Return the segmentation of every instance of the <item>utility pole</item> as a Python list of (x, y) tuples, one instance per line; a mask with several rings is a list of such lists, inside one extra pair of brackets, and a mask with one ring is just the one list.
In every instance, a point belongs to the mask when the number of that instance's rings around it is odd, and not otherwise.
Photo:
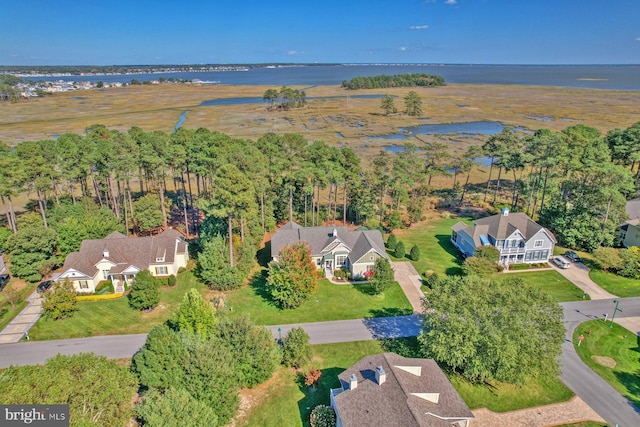
[(613, 314), (612, 313), (611, 323), (609, 327), (610, 328), (614, 327), (613, 326), (615, 316), (618, 311), (622, 312), (622, 310), (618, 308), (619, 302), (619, 300), (615, 300), (613, 301), (615, 304), (615, 308)]

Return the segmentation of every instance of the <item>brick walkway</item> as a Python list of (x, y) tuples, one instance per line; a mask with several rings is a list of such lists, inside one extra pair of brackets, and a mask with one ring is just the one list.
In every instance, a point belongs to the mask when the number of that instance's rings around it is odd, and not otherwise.
[(576, 396), (569, 401), (560, 403), (501, 413), (493, 412), (485, 408), (476, 409), (472, 411), (475, 417), (472, 423), (472, 427), (494, 427), (498, 426), (521, 427), (548, 427), (585, 421), (593, 421), (605, 423), (603, 419), (579, 397)]

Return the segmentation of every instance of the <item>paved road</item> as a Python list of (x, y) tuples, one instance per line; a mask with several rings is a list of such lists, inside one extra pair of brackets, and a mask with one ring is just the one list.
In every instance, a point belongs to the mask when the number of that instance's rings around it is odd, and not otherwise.
[[(640, 426), (640, 415), (630, 403), (582, 362), (577, 355), (571, 342), (573, 332), (578, 325), (584, 321), (603, 318), (605, 313), (611, 313), (614, 307), (613, 300), (594, 300), (566, 303), (561, 304), (564, 311), (564, 322), (567, 332), (562, 355), (560, 360), (562, 369), (561, 380), (599, 414), (613, 427), (617, 424), (621, 427)], [(24, 342), (0, 345), (0, 369), (12, 365), (23, 365), (40, 364), (56, 354), (74, 354), (82, 352), (92, 352), (111, 358), (123, 358), (130, 357), (141, 348), (146, 338), (145, 334), (133, 335), (107, 336), (64, 340), (33, 342)], [(302, 327), (309, 334), (311, 343), (316, 344), (414, 336), (420, 332), (420, 315), (311, 323), (291, 325), (281, 325), (269, 326), (274, 338), (284, 335), (293, 327)], [(616, 314), (618, 318), (640, 317), (640, 297), (621, 299), (620, 307), (624, 312)]]
[[(48, 359), (59, 353), (66, 355), (87, 352), (91, 352), (111, 358), (128, 358), (137, 352), (145, 342), (146, 334), (135, 335), (101, 336), (94, 337), (45, 341), (12, 343), (0, 345), (0, 369), (13, 365), (27, 365), (42, 364)], [(287, 325), (277, 325), (269, 327), (275, 339), (279, 337), (278, 327), (283, 337), (292, 327), (301, 327), (309, 334), (311, 344), (358, 341), (387, 338), (394, 338), (417, 335), (420, 330), (420, 319), (418, 315), (405, 316), (338, 321)]]
[[(629, 427), (635, 427), (640, 426), (640, 412), (625, 398), (586, 365), (582, 361), (575, 351), (572, 341), (574, 329), (581, 323), (589, 320), (603, 319), (607, 313), (610, 318), (615, 306), (612, 299), (607, 300), (600, 300), (561, 303), (564, 313), (564, 324), (567, 331), (562, 348), (562, 354), (560, 359), (561, 371), (560, 379), (575, 393), (579, 396), (612, 426)], [(619, 307), (624, 311), (617, 314), (616, 318), (640, 317), (640, 297), (632, 298), (620, 299)]]

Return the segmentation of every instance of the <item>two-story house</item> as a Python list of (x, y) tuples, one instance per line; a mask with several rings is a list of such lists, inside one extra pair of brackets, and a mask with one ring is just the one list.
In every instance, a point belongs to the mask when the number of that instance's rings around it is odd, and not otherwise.
[(183, 235), (173, 229), (169, 229), (156, 236), (142, 237), (128, 237), (118, 232), (114, 232), (103, 239), (83, 240), (79, 251), (70, 253), (66, 259), (61, 273), (52, 278), (56, 281), (63, 281), (68, 278), (77, 292), (89, 293), (94, 292), (99, 282), (106, 280), (112, 280), (115, 292), (123, 292), (124, 281), (130, 283), (138, 272), (147, 270), (155, 277), (164, 277), (177, 274), (180, 267), (186, 267), (188, 259), (187, 243)]
[(271, 254), (273, 259), (277, 261), (280, 250), (285, 246), (292, 243), (305, 242), (310, 246), (313, 261), (318, 269), (323, 269), (327, 277), (332, 277), (335, 269), (348, 269), (354, 277), (364, 276), (367, 271), (372, 271), (376, 260), (381, 257), (388, 259), (384, 245), (382, 234), (377, 230), (361, 230), (351, 231), (346, 227), (303, 227), (294, 222), (289, 222), (277, 230), (271, 240)]
[(451, 241), (462, 253), (465, 257), (472, 256), (478, 247), (489, 245), (496, 247), (500, 252), (500, 261), (501, 265), (527, 263), (542, 263), (547, 262), (553, 254), (554, 247), (557, 242), (553, 234), (547, 229), (539, 225), (523, 213), (510, 213), (508, 209), (504, 208), (501, 214), (475, 220), (472, 227), (460, 221), (452, 227)]

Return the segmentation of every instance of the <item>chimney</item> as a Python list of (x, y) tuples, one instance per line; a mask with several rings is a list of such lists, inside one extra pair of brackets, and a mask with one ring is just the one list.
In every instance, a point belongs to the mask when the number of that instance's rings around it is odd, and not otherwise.
[(509, 209), (506, 207), (505, 206), (502, 210), (502, 215), (504, 216), (508, 216), (509, 214)]
[(333, 237), (337, 237), (337, 230), (335, 227), (332, 232), (332, 235)]
[(375, 373), (376, 381), (379, 385), (382, 385), (386, 380), (386, 374), (382, 366), (377, 366), (376, 369)]
[(349, 379), (350, 383), (349, 384), (349, 389), (352, 390), (356, 388), (357, 388), (357, 378), (355, 374), (355, 373), (351, 375)]
[(104, 258), (108, 258), (109, 256), (109, 249), (105, 246), (103, 250), (103, 256)]

